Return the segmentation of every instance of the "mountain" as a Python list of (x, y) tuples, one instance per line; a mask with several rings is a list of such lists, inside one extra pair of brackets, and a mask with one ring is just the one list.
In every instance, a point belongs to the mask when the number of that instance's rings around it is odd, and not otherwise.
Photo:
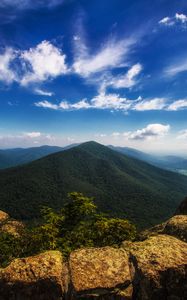
[(182, 174), (187, 175), (187, 159), (185, 158), (172, 155), (165, 156), (153, 155), (131, 148), (127, 147), (117, 147), (110, 145), (109, 144), (109, 148), (124, 154), (131, 157), (147, 162), (155, 166), (168, 170), (177, 172)]
[(15, 218), (27, 220), (39, 217), (39, 211), (42, 205), (46, 205), (58, 209), (62, 207), (67, 192), (76, 191), (85, 193), (86, 195), (95, 197), (95, 202), (101, 210), (114, 216), (126, 217), (133, 221), (140, 227), (148, 227), (163, 221), (173, 214), (180, 202), (187, 195), (187, 177), (182, 175), (157, 168), (142, 161), (134, 159), (112, 150), (107, 147), (94, 142), (88, 142), (73, 148), (53, 154), (30, 163), (26, 165), (16, 167), (0, 171), (0, 209), (6, 211)]
[(45, 145), (40, 147), (24, 148), (20, 148), (10, 149), (0, 150), (0, 169), (3, 169), (23, 164), (36, 160), (40, 158), (48, 155), (54, 153), (71, 148), (71, 147), (76, 146), (72, 144), (63, 148), (62, 147), (52, 146)]

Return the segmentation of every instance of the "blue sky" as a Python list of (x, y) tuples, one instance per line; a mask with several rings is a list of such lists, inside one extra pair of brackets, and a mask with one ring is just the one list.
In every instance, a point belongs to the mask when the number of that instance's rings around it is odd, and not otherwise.
[(129, 1), (125, 0), (55, 0), (51, 1), (45, 0), (32, 1), (28, 0), (2, 0), (0, 4), (0, 148), (38, 146), (43, 144), (62, 145), (89, 140), (95, 140), (104, 144), (110, 144), (133, 147), (152, 152), (184, 153), (187, 149), (187, 7), (186, 1), (157, 0), (150, 4), (148, 0)]

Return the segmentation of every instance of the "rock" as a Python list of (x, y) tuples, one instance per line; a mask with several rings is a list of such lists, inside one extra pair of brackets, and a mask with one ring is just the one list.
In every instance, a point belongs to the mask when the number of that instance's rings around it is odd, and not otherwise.
[(182, 202), (178, 208), (175, 214), (178, 215), (187, 215), (187, 196)]
[(0, 210), (0, 225), (4, 222), (8, 220), (9, 219), (9, 215), (6, 213)]
[(135, 269), (133, 284), (134, 289), (133, 292), (133, 299), (140, 300), (150, 300), (165, 299), (170, 300), (174, 299), (179, 300), (179, 299), (183, 300), (187, 299), (187, 244), (184, 242), (179, 240), (174, 237), (165, 235), (158, 235), (154, 237), (150, 237), (147, 241), (132, 243), (129, 250), (132, 263)]
[(155, 236), (159, 234), (162, 234), (165, 228), (167, 222), (166, 222), (156, 225), (153, 227), (146, 229), (138, 234), (137, 240), (139, 241), (143, 241), (147, 239), (152, 236)]
[(167, 222), (163, 231), (163, 233), (174, 236), (186, 242), (187, 242), (187, 215), (177, 215), (173, 217)]
[(3, 224), (0, 229), (2, 231), (0, 232), (5, 232), (10, 234), (16, 237), (22, 236), (20, 235), (22, 234), (25, 227), (23, 223), (19, 221), (11, 220), (9, 222), (9, 220)]
[(141, 241), (145, 240), (150, 237), (152, 236), (156, 236), (159, 234), (165, 234), (174, 236), (186, 242), (187, 242), (187, 215), (175, 215), (167, 221), (161, 224), (159, 224), (149, 229), (147, 229), (141, 232), (138, 236), (138, 240)]
[(11, 220), (9, 215), (6, 213), (2, 211), (0, 211), (0, 233), (3, 232), (8, 233), (15, 236), (15, 237), (19, 237), (22, 233), (25, 227), (23, 223), (19, 221), (13, 220)]
[(68, 273), (66, 265), (63, 261), (61, 253), (58, 251), (47, 251), (47, 252), (31, 257), (20, 259), (15, 259), (9, 266), (4, 269), (0, 269), (0, 299), (3, 300), (57, 300), (64, 299), (64, 294), (66, 291), (68, 283)]
[[(131, 283), (131, 276), (129, 266), (129, 262), (127, 253), (122, 249), (117, 249), (110, 247), (106, 247), (102, 248), (90, 248), (78, 250), (71, 253), (69, 262), (71, 278), (72, 290), (72, 299), (77, 299), (79, 296), (81, 300), (85, 297), (90, 297), (91, 299), (95, 298), (100, 297), (99, 299), (131, 299), (132, 293), (132, 287), (125, 291)], [(123, 289), (123, 297), (119, 295), (121, 291), (121, 294)], [(116, 297), (113, 296), (116, 294)]]

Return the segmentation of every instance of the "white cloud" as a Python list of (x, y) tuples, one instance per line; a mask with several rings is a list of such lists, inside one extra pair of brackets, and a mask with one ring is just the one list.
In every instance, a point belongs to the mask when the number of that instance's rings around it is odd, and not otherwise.
[(91, 106), (92, 108), (103, 109), (127, 110), (130, 108), (131, 104), (131, 100), (127, 100), (129, 99), (122, 97), (121, 98), (119, 94), (108, 94), (102, 93), (92, 99), (91, 102)]
[(159, 24), (163, 24), (168, 25), (170, 22), (171, 18), (169, 17), (165, 17), (159, 21)]
[(168, 133), (170, 129), (170, 125), (156, 124), (150, 124), (146, 127), (142, 129), (138, 129), (138, 130), (125, 133), (124, 134), (125, 137), (130, 140), (151, 140), (157, 138), (163, 137), (164, 136)]
[(74, 52), (75, 56), (75, 60), (73, 66), (74, 71), (83, 77), (87, 77), (94, 73), (103, 71), (107, 69), (114, 68), (118, 68), (124, 61), (133, 45), (137, 42), (133, 39), (129, 39), (118, 41), (119, 42), (113, 41), (109, 41), (103, 45), (101, 49), (94, 54), (90, 54), (88, 48), (80, 37), (79, 39), (74, 39), (75, 44), (75, 48)]
[(180, 26), (180, 24), (184, 25), (187, 21), (187, 17), (186, 15), (181, 13), (182, 14), (176, 13), (174, 17), (169, 17), (167, 16), (160, 20), (158, 23), (162, 25), (169, 26), (173, 26), (179, 24)]
[(108, 134), (98, 133), (93, 136), (103, 138), (107, 137), (107, 135)]
[(25, 74), (22, 79), (21, 82), (22, 85), (27, 85), (33, 82), (41, 82), (51, 78), (54, 78), (60, 75), (68, 73), (68, 70), (65, 61), (66, 56), (62, 52), (61, 50), (53, 45), (48, 41), (43, 41), (35, 47), (25, 51), (24, 50), (21, 54), (22, 63), (25, 70)]
[(176, 20), (182, 21), (180, 22), (184, 23), (187, 22), (187, 16), (184, 14), (178, 14), (177, 12), (175, 16)]
[[(55, 46), (49, 41), (44, 40), (36, 46), (29, 49), (16, 51), (15, 49), (7, 48), (1, 56), (0, 54), (0, 80), (10, 84), (14, 81), (23, 86), (27, 86), (31, 83), (35, 87), (34, 92), (43, 96), (52, 96), (52, 93), (41, 89), (39, 86), (42, 82), (53, 79), (59, 76), (76, 73), (83, 77), (87, 82), (98, 85), (100, 91), (104, 92), (109, 85), (115, 88), (130, 88), (137, 83), (136, 78), (142, 70), (141, 64), (139, 63), (130, 66), (128, 59), (129, 53), (136, 41), (135, 39), (131, 38), (118, 41), (111, 40), (104, 44), (97, 53), (91, 54), (85, 44), (80, 37), (74, 35), (74, 42), (76, 45), (76, 49), (74, 54), (75, 58), (72, 66), (68, 67), (66, 63), (66, 56), (61, 49)], [(120, 75), (115, 77), (110, 74), (109, 70), (125, 66), (129, 68), (126, 74)], [(15, 58), (17, 64), (12, 64)]]
[(9, 48), (8, 48), (6, 49), (5, 49), (4, 53), (0, 55), (0, 81), (2, 81), (6, 83), (11, 83), (16, 79), (15, 74), (11, 68), (10, 66), (13, 60), (15, 59), (16, 55), (13, 49)]
[(54, 93), (52, 92), (46, 91), (38, 88), (37, 87), (34, 91), (36, 94), (44, 96), (49, 96), (50, 97), (54, 95)]
[(83, 99), (77, 102), (73, 103), (66, 101), (62, 101), (56, 104), (53, 103), (46, 100), (37, 102), (36, 101), (35, 106), (45, 108), (56, 110), (63, 110), (61, 111), (70, 110), (93, 109), (101, 109), (116, 110), (128, 112), (129, 111), (151, 111), (156, 110), (175, 111), (187, 109), (187, 99), (177, 100), (172, 102), (166, 98), (143, 99), (139, 96), (136, 100), (131, 100), (125, 97), (122, 97), (118, 94), (112, 93), (107, 95), (104, 91), (95, 96), (89, 102), (87, 99)]
[(90, 104), (88, 103), (86, 99), (84, 99), (80, 101), (71, 105), (71, 108), (76, 109), (85, 109), (90, 108)]
[(66, 136), (60, 136), (47, 133), (38, 132), (32, 131), (34, 132), (28, 132), (15, 134), (1, 135), (0, 136), (0, 141), (1, 149), (6, 148), (4, 149), (16, 147), (29, 147), (47, 145), (55, 145), (64, 146), (71, 143), (76, 141), (74, 137)]
[(161, 110), (165, 108), (166, 106), (166, 99), (164, 98), (156, 98), (152, 99), (141, 100), (136, 104), (135, 104), (133, 109), (139, 111), (156, 110)]
[(187, 71), (187, 60), (185, 57), (182, 61), (180, 58), (180, 61), (178, 63), (172, 64), (166, 68), (165, 67), (164, 74), (169, 77), (174, 76), (182, 72), (183, 72)]
[(46, 100), (38, 102), (37, 103), (36, 101), (35, 106), (45, 108), (56, 110), (60, 109), (58, 108), (60, 107), (56, 104), (54, 104)]
[(187, 109), (187, 99), (182, 99), (180, 100), (174, 101), (174, 102), (170, 104), (167, 108), (167, 110), (173, 111), (184, 110), (182, 109)]
[(178, 139), (187, 140), (187, 129), (185, 130), (180, 131), (177, 137)]
[(28, 132), (23, 134), (25, 135), (23, 136), (30, 138), (36, 138), (41, 136), (41, 133), (39, 132)]
[(129, 88), (133, 86), (137, 83), (136, 80), (136, 78), (140, 73), (142, 69), (142, 68), (141, 64), (137, 63), (138, 64), (133, 65), (128, 71), (125, 75), (121, 75), (113, 78), (108, 84), (109, 87), (110, 85), (116, 88)]

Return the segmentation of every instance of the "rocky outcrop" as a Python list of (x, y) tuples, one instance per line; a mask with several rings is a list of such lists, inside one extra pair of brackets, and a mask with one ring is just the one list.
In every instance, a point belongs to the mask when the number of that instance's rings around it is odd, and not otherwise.
[(133, 299), (141, 300), (172, 299), (186, 299), (187, 293), (187, 244), (171, 236), (163, 235), (158, 235), (142, 242), (132, 243), (128, 249), (130, 256), (130, 260), (135, 269), (134, 273), (133, 284), (134, 289), (133, 294)]
[(61, 253), (57, 251), (49, 251), (38, 255), (22, 259), (16, 259), (6, 268), (0, 271), (0, 300), (29, 300), (31, 299), (36, 300), (60, 300), (64, 294), (67, 288), (68, 280), (68, 274), (66, 265), (63, 261)]
[(186, 242), (187, 242), (187, 215), (177, 215), (173, 217), (167, 222), (166, 222), (165, 226), (163, 230), (163, 233), (174, 236)]
[(0, 225), (4, 222), (9, 219), (9, 215), (6, 213), (0, 210)]
[(19, 221), (14, 220), (10, 220), (6, 222), (0, 227), (0, 229), (3, 233), (4, 232), (8, 233), (16, 237), (22, 236), (21, 235), (23, 232), (25, 227), (23, 223)]
[(12, 220), (8, 214), (2, 211), (0, 211), (0, 232), (3, 232), (8, 233), (16, 237), (18, 237), (22, 234), (25, 227), (23, 223), (19, 221), (13, 220)]
[(159, 234), (165, 234), (169, 235), (174, 236), (186, 242), (187, 242), (187, 215), (176, 215), (167, 221), (161, 224), (155, 226), (149, 229), (145, 230), (139, 234), (138, 239), (138, 240), (142, 241), (147, 239), (153, 236), (157, 236)]
[(142, 241), (136, 242), (124, 242), (120, 248), (107, 247), (99, 248), (87, 248), (77, 250), (71, 253), (68, 261), (64, 261), (60, 252), (56, 251), (49, 251), (35, 256), (22, 259), (17, 259), (11, 262), (8, 267), (0, 270), (0, 300), (74, 300), (78, 299), (82, 300), (86, 299), (95, 300), (183, 300), (187, 299), (187, 244), (184, 237), (186, 230), (186, 216), (175, 216), (163, 224), (155, 230), (153, 235)]
[[(72, 295), (75, 297), (79, 297), (88, 296), (92, 297), (101, 296), (105, 299), (113, 299), (108, 297), (111, 296), (119, 290), (125, 290), (132, 283), (129, 265), (129, 258), (127, 252), (122, 249), (117, 249), (110, 247), (106, 247), (104, 248), (97, 248), (83, 249), (75, 251), (71, 254), (69, 262), (71, 278), (72, 288)], [(129, 296), (127, 299), (131, 299), (132, 293), (132, 289), (128, 289)]]

